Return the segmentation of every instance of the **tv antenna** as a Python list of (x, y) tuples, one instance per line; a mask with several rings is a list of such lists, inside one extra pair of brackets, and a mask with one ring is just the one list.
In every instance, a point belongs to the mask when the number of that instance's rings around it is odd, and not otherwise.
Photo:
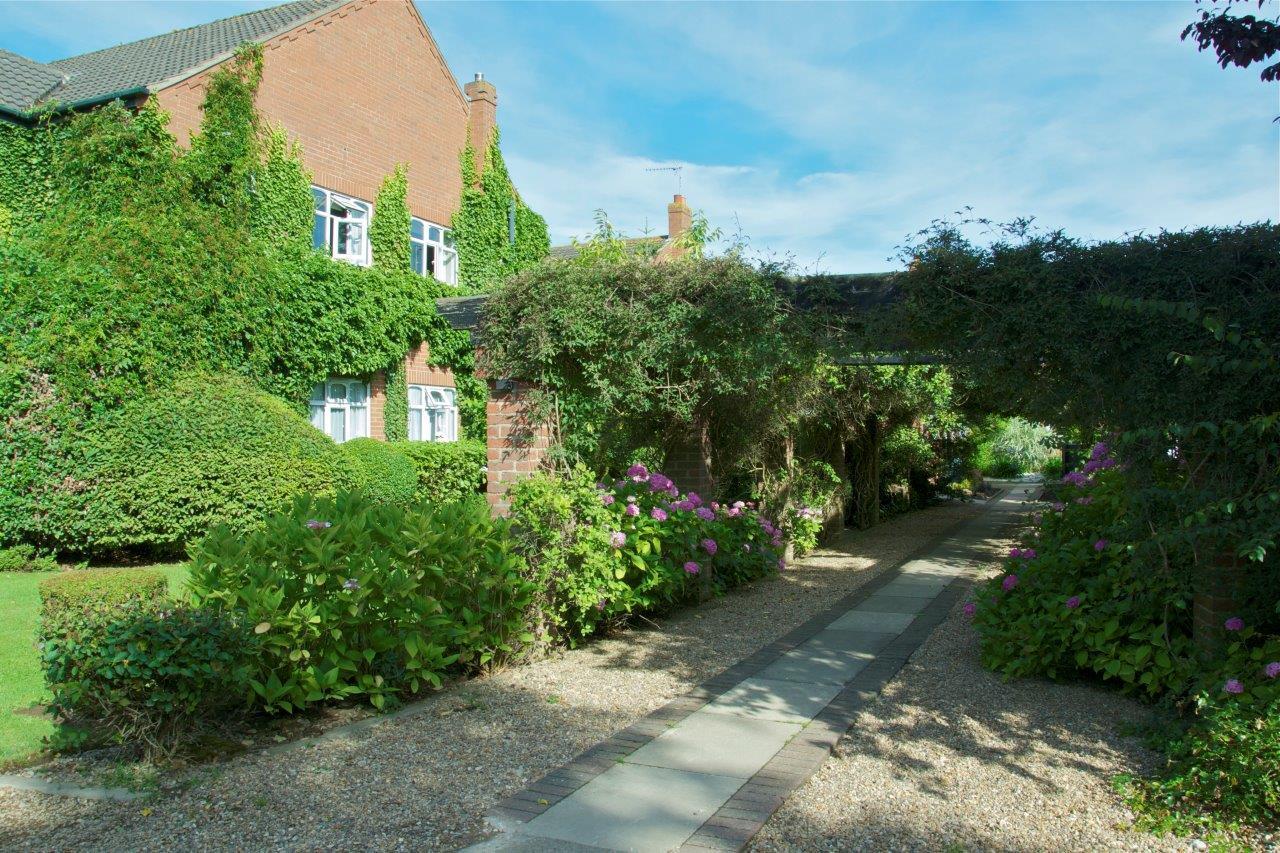
[(662, 172), (666, 171), (673, 172), (677, 182), (677, 192), (680, 192), (682, 188), (682, 166), (670, 166), (668, 167), (660, 167), (646, 168), (645, 171), (650, 172)]

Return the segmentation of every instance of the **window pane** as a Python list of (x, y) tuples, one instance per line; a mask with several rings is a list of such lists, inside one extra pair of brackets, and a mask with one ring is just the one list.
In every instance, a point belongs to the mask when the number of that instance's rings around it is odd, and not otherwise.
[(411, 269), (416, 273), (420, 275), (426, 275), (427, 273), (424, 267), (425, 254), (423, 245), (421, 243), (411, 242)]
[(311, 392), (310, 401), (313, 403), (318, 403), (322, 404), (325, 398), (325, 387), (324, 383), (316, 383), (313, 387)]
[(347, 391), (346, 384), (341, 382), (331, 382), (329, 385), (329, 401), (343, 403), (347, 398)]
[(427, 390), (428, 399), (431, 406), (436, 407), (448, 405), (446, 399), (440, 389), (431, 388)]
[(318, 213), (314, 216), (312, 237), (313, 243), (313, 248), (320, 249), (326, 247), (327, 225), (327, 218), (322, 214)]
[(343, 408), (331, 408), (329, 415), (329, 434), (336, 442), (342, 442), (346, 440), (346, 410)]
[(436, 273), (436, 246), (427, 243), (426, 248), (426, 260), (424, 274), (434, 276)]
[(352, 407), (348, 412), (348, 434), (350, 438), (366, 437), (367, 433), (366, 427), (367, 419), (367, 409)]
[(410, 232), (413, 239), (422, 240), (424, 231), (424, 222), (421, 220), (415, 218), (411, 220)]
[(322, 431), (323, 431), (325, 426), (324, 411), (324, 407), (323, 403), (313, 403), (310, 408), (310, 419), (313, 426)]
[(423, 389), (419, 386), (409, 386), (408, 393), (409, 405), (412, 407), (421, 407), (423, 399)]
[(323, 189), (312, 187), (311, 189), (314, 201), (314, 211), (321, 212), (325, 210), (327, 193)]
[(442, 256), (440, 273), (439, 277), (441, 281), (451, 284), (457, 284), (457, 254), (453, 251), (445, 250)]
[(419, 441), (423, 440), (423, 412), (420, 410), (410, 410), (409, 417), (408, 436), (409, 440)]
[(437, 227), (433, 226), (429, 228), (429, 240), (438, 244), (441, 240), (441, 229)]
[(367, 387), (364, 383), (356, 382), (352, 382), (348, 384), (349, 390), (349, 395), (352, 405), (362, 406), (367, 398)]
[(444, 404), (450, 407), (454, 406), (455, 393), (453, 389), (441, 389), (441, 396)]
[(444, 246), (448, 248), (453, 248), (454, 244), (453, 232), (447, 229), (444, 233), (443, 240)]

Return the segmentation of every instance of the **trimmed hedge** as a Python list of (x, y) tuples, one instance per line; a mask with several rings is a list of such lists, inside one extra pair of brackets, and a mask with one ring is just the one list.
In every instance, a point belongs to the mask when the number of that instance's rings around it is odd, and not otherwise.
[(370, 438), (359, 438), (340, 445), (343, 454), (350, 460), (355, 470), (356, 485), (370, 501), (376, 504), (405, 505), (413, 501), (418, 485), (419, 477), (413, 461), (407, 455), (388, 443)]
[(242, 532), (257, 526), (269, 514), (284, 508), (297, 493), (330, 494), (353, 485), (363, 472), (341, 449), (286, 403), (262, 391), (243, 378), (223, 375), (192, 377), (178, 381), (165, 392), (137, 400), (107, 418), (104, 427), (92, 436), (88, 462), (95, 484), (87, 501), (94, 546), (119, 548), (145, 546), (162, 551), (175, 551), (220, 523)]
[(461, 440), (454, 442), (396, 442), (389, 445), (406, 456), (416, 469), (417, 483), (416, 499), (440, 503), (451, 503), (467, 500), (482, 492), (486, 484), (487, 448), (482, 441)]
[(91, 569), (65, 572), (43, 579), (38, 585), (41, 602), (39, 636), (43, 640), (70, 635), (76, 637), (83, 633), (90, 632), (99, 617), (123, 607), (139, 603), (150, 605), (166, 600), (169, 582), (163, 572), (151, 569)]

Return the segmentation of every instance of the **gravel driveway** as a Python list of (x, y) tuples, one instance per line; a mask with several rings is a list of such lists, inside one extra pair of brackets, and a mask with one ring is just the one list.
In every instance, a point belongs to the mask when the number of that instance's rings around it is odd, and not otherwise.
[(654, 628), (637, 629), (527, 666), (515, 668), (447, 690), (427, 702), (418, 715), (387, 720), (368, 731), (284, 753), (248, 754), (184, 776), (185, 789), (160, 794), (143, 804), (90, 801), (0, 789), (0, 849), (255, 849), (454, 849), (484, 836), (483, 813), (496, 801), (573, 758), (578, 753), (767, 643), (866, 581), (873, 566), (894, 563), (978, 510), (972, 505), (955, 505), (906, 515), (866, 532), (845, 534), (835, 550), (819, 552), (780, 577), (762, 581), (703, 606), (678, 612)]

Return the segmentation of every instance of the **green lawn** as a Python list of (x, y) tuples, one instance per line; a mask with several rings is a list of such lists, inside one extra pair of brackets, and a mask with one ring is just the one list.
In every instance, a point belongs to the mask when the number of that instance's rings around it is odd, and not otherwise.
[[(28, 758), (40, 749), (42, 738), (51, 732), (53, 727), (46, 718), (14, 713), (47, 699), (34, 640), (39, 607), (38, 582), (50, 573), (0, 573), (0, 767)], [(179, 593), (187, 573), (186, 564), (178, 563), (153, 566), (167, 573), (172, 593)]]

